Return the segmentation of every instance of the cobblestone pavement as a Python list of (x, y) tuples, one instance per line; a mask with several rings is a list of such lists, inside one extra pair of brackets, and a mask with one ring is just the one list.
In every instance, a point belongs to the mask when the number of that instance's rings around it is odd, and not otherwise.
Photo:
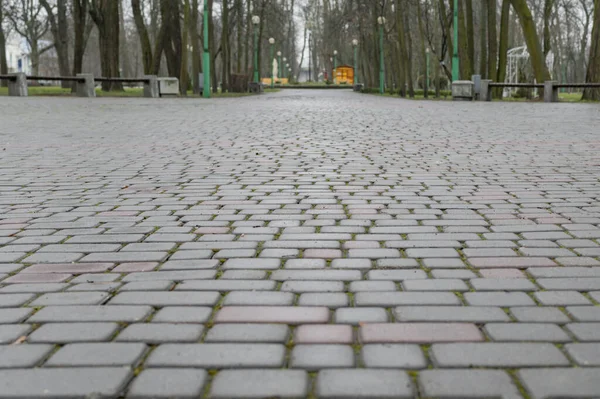
[(344, 92), (288, 91), (256, 97), (203, 100), (0, 98), (0, 397), (255, 398), (543, 398), (600, 397), (600, 109), (599, 105), (491, 103), (415, 102)]

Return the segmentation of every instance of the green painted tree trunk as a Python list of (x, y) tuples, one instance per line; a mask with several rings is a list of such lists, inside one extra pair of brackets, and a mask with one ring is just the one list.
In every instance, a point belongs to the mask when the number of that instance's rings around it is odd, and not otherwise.
[[(586, 78), (586, 82), (591, 82), (596, 83), (600, 82), (600, 0), (595, 0), (594, 5), (594, 22), (593, 26), (589, 59)], [(583, 94), (583, 100), (593, 100), (600, 101), (600, 89), (586, 89)]]

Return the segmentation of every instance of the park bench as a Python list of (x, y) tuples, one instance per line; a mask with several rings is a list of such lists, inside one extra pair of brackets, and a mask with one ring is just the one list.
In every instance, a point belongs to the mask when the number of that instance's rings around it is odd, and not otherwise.
[(159, 84), (157, 76), (153, 75), (148, 75), (138, 78), (95, 77), (91, 74), (78, 74), (74, 77), (70, 76), (33, 76), (22, 73), (17, 73), (6, 75), (0, 75), (0, 80), (8, 80), (9, 96), (28, 96), (28, 87), (27, 80), (64, 81), (75, 82), (75, 91), (77, 96), (82, 97), (96, 97), (95, 86), (96, 82), (143, 83), (143, 87), (144, 97), (155, 98), (160, 96)]
[(492, 101), (492, 88), (535, 88), (544, 90), (544, 102), (550, 103), (554, 102), (558, 102), (558, 93), (560, 88), (600, 88), (600, 83), (559, 83), (555, 81), (547, 81), (543, 84), (535, 83), (504, 83), (494, 82), (490, 80), (481, 80), (481, 90), (480, 101)]

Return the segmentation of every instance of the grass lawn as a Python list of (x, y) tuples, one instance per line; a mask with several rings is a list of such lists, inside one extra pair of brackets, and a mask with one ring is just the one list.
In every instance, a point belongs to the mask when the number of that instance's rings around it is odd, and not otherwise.
[[(581, 102), (585, 103), (594, 101), (582, 101), (581, 99), (582, 93), (559, 93), (559, 102), (569, 102), (574, 103)], [(492, 100), (494, 101), (519, 102), (539, 102), (542, 100), (531, 100), (526, 98), (522, 98), (508, 97), (509, 98), (497, 99)], [(428, 100), (442, 101), (447, 100), (452, 100), (452, 96), (441, 96), (440, 98), (436, 98), (431, 93)], [(375, 93), (365, 93), (369, 94), (387, 97), (400, 98), (400, 96), (387, 93), (383, 94)], [(414, 100), (425, 100), (424, 95), (415, 95)], [(406, 97), (406, 99), (411, 99), (410, 97)]]

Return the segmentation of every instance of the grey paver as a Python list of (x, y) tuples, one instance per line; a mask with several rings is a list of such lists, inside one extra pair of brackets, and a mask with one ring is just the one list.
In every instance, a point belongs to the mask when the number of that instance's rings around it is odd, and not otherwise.
[[(55, 306), (49, 306), (40, 310), (27, 321), (34, 323), (61, 322), (101, 322), (110, 321), (135, 322), (142, 321), (152, 312), (151, 306)], [(0, 319), (1, 321), (2, 310), (0, 310)], [(24, 312), (27, 309), (17, 309)]]
[(572, 341), (568, 334), (558, 326), (554, 324), (540, 323), (522, 323), (492, 323), (486, 324), (485, 329), (486, 334), (494, 341), (502, 341), (506, 342), (510, 341), (523, 342), (531, 341), (546, 342), (567, 342)]
[(49, 360), (44, 364), (47, 366), (80, 367), (91, 366), (124, 366), (126, 365), (135, 366), (147, 349), (146, 345), (139, 343), (72, 343), (64, 346), (51, 356)]
[(284, 325), (272, 324), (217, 324), (208, 331), (205, 337), (205, 342), (244, 342), (267, 343), (285, 343), (288, 339), (290, 334), (289, 327)]
[(80, 367), (76, 368), (44, 368), (9, 370), (0, 370), (0, 392), (7, 397), (19, 398), (36, 397), (67, 398), (96, 397), (115, 397), (119, 395), (132, 376), (132, 370), (122, 367), (108, 367), (102, 368), (100, 374), (98, 368), (89, 368)]
[(179, 369), (147, 369), (142, 371), (129, 386), (127, 398), (135, 399), (158, 398), (196, 398), (200, 396), (207, 379), (207, 371), (200, 369)]
[(262, 370), (225, 370), (220, 372), (214, 379), (211, 388), (210, 397), (215, 399), (244, 398), (252, 399), (257, 398), (274, 397), (290, 399), (297, 398), (305, 398), (309, 390), (309, 378), (306, 372), (301, 370), (276, 370), (264, 369)]
[(361, 358), (366, 368), (389, 368), (412, 369), (422, 369), (427, 366), (427, 362), (423, 353), (418, 345), (388, 344), (367, 344), (362, 347), (361, 352)]
[(354, 367), (355, 363), (355, 356), (352, 347), (345, 345), (327, 345), (297, 345), (292, 349), (290, 357), (290, 367), (311, 370), (317, 370), (325, 368), (343, 368)]
[(408, 375), (404, 372), (395, 370), (368, 369), (368, 370), (351, 369), (345, 370), (323, 370), (318, 373), (316, 384), (316, 394), (321, 398), (339, 399), (348, 398), (374, 399), (381, 398), (413, 398), (413, 386)]
[(213, 311), (213, 309), (209, 307), (185, 306), (168, 306), (162, 308), (156, 312), (152, 319), (152, 322), (165, 323), (204, 323), (208, 321)]
[(57, 344), (64, 343), (87, 342), (98, 342), (109, 341), (119, 327), (117, 323), (112, 323), (47, 323), (43, 325), (28, 336), (28, 342), (37, 343), (53, 343)]
[(568, 369), (564, 368), (545, 368), (545, 369), (520, 370), (517, 375), (533, 398), (537, 399), (553, 397), (554, 398), (571, 398), (594, 397), (600, 392), (600, 369), (594, 369), (575, 368)]
[(499, 370), (425, 370), (420, 373), (418, 379), (421, 393), (424, 397), (457, 398), (479, 398), (494, 397), (504, 399), (519, 399), (521, 396), (516, 385), (512, 381), (510, 377), (506, 372)]
[(13, 343), (22, 336), (26, 336), (30, 330), (31, 332), (31, 326), (26, 324), (0, 324), (0, 345)]
[(26, 345), (8, 345), (0, 346), (0, 369), (8, 369), (33, 367), (41, 362), (53, 349), (52, 345), (38, 344), (30, 344)]
[(121, 331), (115, 340), (122, 342), (143, 342), (151, 344), (167, 342), (198, 342), (204, 329), (202, 325), (196, 324), (179, 324), (157, 323), (138, 323), (136, 324), (131, 324)]

